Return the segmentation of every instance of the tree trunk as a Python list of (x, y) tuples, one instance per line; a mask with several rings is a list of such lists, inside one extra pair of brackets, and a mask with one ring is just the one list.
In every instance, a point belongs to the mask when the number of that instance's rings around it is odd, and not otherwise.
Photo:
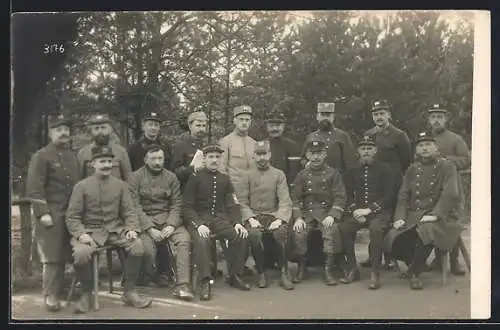
[(230, 107), (230, 76), (232, 64), (231, 61), (231, 55), (232, 51), (231, 46), (231, 39), (229, 39), (226, 51), (226, 56), (227, 60), (226, 64), (225, 91), (225, 107), (224, 105), (225, 113), (224, 124), (225, 134), (229, 134), (229, 128), (228, 130), (229, 125)]

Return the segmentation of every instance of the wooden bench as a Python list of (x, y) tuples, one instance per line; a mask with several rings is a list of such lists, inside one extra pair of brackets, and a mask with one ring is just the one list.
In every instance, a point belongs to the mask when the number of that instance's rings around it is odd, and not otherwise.
[[(445, 251), (441, 257), (441, 282), (443, 286), (447, 284), (447, 280), (449, 272), (450, 256), (450, 251)], [(463, 257), (466, 264), (467, 269), (469, 273), (471, 272), (470, 257), (469, 253), (462, 238), (460, 236), (458, 242), (459, 250)]]

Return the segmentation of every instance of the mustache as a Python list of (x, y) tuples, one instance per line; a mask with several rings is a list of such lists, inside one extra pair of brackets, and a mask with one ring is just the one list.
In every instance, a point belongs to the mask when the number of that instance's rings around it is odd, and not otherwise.
[(103, 167), (102, 170), (104, 171), (108, 171), (112, 169), (112, 167)]

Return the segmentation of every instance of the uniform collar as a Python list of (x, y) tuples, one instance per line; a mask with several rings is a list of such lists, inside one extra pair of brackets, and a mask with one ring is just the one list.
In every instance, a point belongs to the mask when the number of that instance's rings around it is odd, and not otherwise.
[(248, 137), (248, 132), (245, 134), (241, 133), (236, 129), (235, 128), (233, 132), (234, 134), (235, 135), (239, 137), (244, 137), (242, 138)]
[(151, 140), (148, 138), (143, 134), (140, 140), (140, 141), (148, 144), (157, 143), (159, 142), (159, 135), (155, 140)]

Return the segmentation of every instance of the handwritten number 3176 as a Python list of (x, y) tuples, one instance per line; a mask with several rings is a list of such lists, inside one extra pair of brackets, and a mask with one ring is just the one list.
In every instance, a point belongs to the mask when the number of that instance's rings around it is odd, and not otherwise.
[(64, 45), (62, 44), (53, 44), (49, 45), (45, 44), (43, 50), (45, 55), (46, 54), (58, 53), (62, 54), (65, 52)]

